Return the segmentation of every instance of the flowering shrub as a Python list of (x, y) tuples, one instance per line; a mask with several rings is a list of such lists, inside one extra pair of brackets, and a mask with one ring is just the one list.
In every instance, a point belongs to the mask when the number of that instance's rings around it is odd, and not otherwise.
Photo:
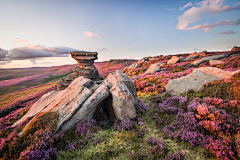
[(136, 108), (136, 112), (139, 114), (143, 114), (147, 111), (147, 107), (139, 98), (138, 101), (138, 106)]
[(114, 129), (120, 132), (122, 131), (122, 129), (128, 130), (132, 130), (133, 128), (133, 122), (128, 118), (124, 119), (122, 121), (118, 120), (115, 121), (114, 125)]

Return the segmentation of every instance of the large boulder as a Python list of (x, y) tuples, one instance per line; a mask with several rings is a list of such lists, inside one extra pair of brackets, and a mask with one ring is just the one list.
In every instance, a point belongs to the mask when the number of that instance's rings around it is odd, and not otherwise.
[(106, 85), (111, 89), (114, 84), (117, 84), (117, 82), (122, 82), (126, 85), (133, 97), (135, 102), (135, 106), (139, 105), (138, 104), (137, 94), (136, 89), (134, 83), (130, 77), (122, 72), (123, 71), (118, 70), (115, 72), (113, 72), (109, 74), (102, 84)]
[(199, 70), (194, 70), (192, 73), (186, 76), (179, 78), (171, 80), (170, 80), (166, 86), (166, 91), (172, 94), (179, 95), (186, 92), (186, 91), (191, 90), (198, 91), (203, 85), (217, 80), (221, 80), (222, 79), (218, 77), (210, 74), (204, 73), (203, 73)]
[(64, 90), (60, 91), (53, 91), (46, 94), (39, 99), (30, 109), (22, 118), (13, 124), (13, 126), (19, 125), (22, 122), (31, 117), (35, 116), (35, 115), (43, 112), (47, 112), (53, 110), (55, 107), (58, 108), (58, 112), (61, 116), (60, 115), (61, 119), (65, 119), (64, 118), (69, 112), (69, 110), (73, 111), (77, 110), (84, 101), (90, 96), (92, 92), (90, 88), (94, 83), (89, 79), (87, 79), (83, 77), (77, 77), (69, 86), (69, 87)]
[(203, 51), (198, 53), (196, 52), (194, 52), (190, 55), (186, 57), (183, 61), (187, 61), (200, 57), (200, 56), (203, 57), (207, 55), (207, 51)]
[(179, 58), (176, 56), (172, 56), (171, 59), (166, 63), (169, 64), (174, 64), (178, 62), (179, 62)]
[(166, 91), (167, 91), (173, 94), (181, 94), (189, 90), (192, 90), (197, 91), (205, 84), (210, 83), (214, 81), (225, 79), (229, 78), (235, 74), (240, 72), (240, 70), (234, 71), (232, 72), (228, 71), (224, 71), (221, 69), (213, 67), (200, 67), (202, 68), (195, 69), (192, 73), (188, 75), (177, 79), (171, 80), (170, 80), (166, 86)]
[(135, 63), (131, 64), (128, 68), (128, 69), (132, 69), (139, 68), (141, 66), (137, 63)]
[[(35, 116), (39, 115), (41, 113), (52, 112), (59, 113), (58, 122), (56, 132), (60, 131), (65, 132), (71, 129), (78, 123), (86, 119), (90, 119), (97, 116), (101, 108), (106, 112), (110, 120), (114, 120), (116, 118), (121, 120), (125, 118), (136, 119), (136, 110), (135, 108), (138, 100), (136, 90), (133, 82), (128, 75), (125, 74), (121, 71), (117, 71), (110, 74), (106, 80), (103, 84), (99, 85), (87, 78), (81, 77), (76, 78), (66, 89), (59, 91), (53, 91), (46, 94), (38, 100), (22, 118), (12, 125), (13, 127), (19, 125), (24, 121)], [(29, 122), (21, 133), (23, 133), (27, 127), (28, 128), (31, 123)], [(110, 93), (110, 88), (111, 90), (111, 96)]]
[(217, 60), (222, 59), (230, 55), (226, 54), (222, 54), (220, 55), (216, 55), (205, 57), (199, 60), (194, 61), (193, 64), (196, 66), (200, 65), (201, 63), (208, 62), (210, 60)]
[(113, 99), (112, 103), (112, 107), (113, 107), (116, 118), (122, 120), (126, 118), (135, 119), (137, 115), (136, 114), (135, 103), (134, 98), (130, 92), (127, 86), (122, 82), (116, 82), (118, 83), (114, 84), (110, 91), (112, 95)]
[(193, 59), (195, 59), (201, 56), (197, 55), (190, 55), (186, 57), (183, 61), (189, 61)]
[(160, 70), (162, 65), (163, 67), (164, 63), (155, 63), (151, 65), (150, 66), (145, 73), (146, 74), (147, 73), (151, 73), (160, 72)]
[(225, 62), (221, 60), (210, 60), (209, 63), (211, 65), (216, 65), (223, 64)]
[(102, 105), (99, 105), (100, 103), (106, 99), (109, 95), (109, 90), (107, 86), (103, 85), (101, 85), (86, 101), (82, 104), (80, 109), (75, 112), (68, 120), (68, 121), (59, 122), (58, 126), (57, 131), (60, 131), (65, 132), (74, 127), (77, 123), (86, 119), (90, 119), (93, 118), (93, 115), (96, 109), (99, 109), (96, 107), (100, 107)]
[(199, 70), (203, 73), (205, 73), (213, 75), (218, 77), (222, 79), (225, 79), (230, 78), (235, 74), (239, 72), (240, 72), (240, 70), (234, 71), (233, 72), (229, 71), (225, 71), (221, 69), (214, 67), (203, 67), (196, 69)]

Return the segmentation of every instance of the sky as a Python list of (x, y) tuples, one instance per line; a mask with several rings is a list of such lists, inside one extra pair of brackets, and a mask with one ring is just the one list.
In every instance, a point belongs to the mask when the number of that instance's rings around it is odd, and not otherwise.
[(112, 59), (138, 59), (149, 56), (190, 53), (204, 51), (229, 51), (234, 46), (240, 46), (240, 0), (197, 0), (193, 1), (185, 0), (77, 0), (0, 0), (0, 68), (16, 68), (57, 66), (78, 63), (71, 58), (69, 53), (73, 51), (85, 51), (98, 52), (98, 61), (104, 61)]

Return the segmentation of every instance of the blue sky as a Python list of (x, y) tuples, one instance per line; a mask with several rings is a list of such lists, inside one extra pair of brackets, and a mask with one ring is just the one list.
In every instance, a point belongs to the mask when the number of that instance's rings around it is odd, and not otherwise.
[(240, 1), (232, 0), (201, 0), (197, 1), (181, 0), (95, 0), (85, 0), (81, 1), (71, 0), (30, 1), (14, 0), (9, 1), (0, 1), (0, 68), (18, 68), (48, 66), (53, 66), (77, 63), (69, 56), (69, 52), (76, 50), (98, 51), (99, 55), (99, 61), (120, 58), (141, 58), (147, 56), (175, 54), (190, 53), (196, 51), (206, 50), (211, 51), (226, 51), (230, 50), (232, 46), (240, 46)]

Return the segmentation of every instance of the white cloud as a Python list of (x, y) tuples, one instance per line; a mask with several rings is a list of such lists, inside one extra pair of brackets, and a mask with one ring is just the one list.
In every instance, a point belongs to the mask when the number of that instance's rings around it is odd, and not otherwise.
[(197, 25), (193, 27), (188, 28), (188, 30), (197, 29), (202, 29), (206, 32), (204, 33), (209, 32), (210, 32), (210, 29), (216, 27), (220, 26), (224, 26), (229, 25), (229, 26), (238, 25), (240, 24), (240, 18), (232, 20), (228, 20), (224, 21), (213, 23), (215, 24), (209, 24), (208, 22), (203, 24), (204, 25)]
[(109, 49), (102, 47), (104, 48), (97, 48), (97, 51), (107, 51)]
[(180, 12), (181, 11), (188, 7), (193, 6), (192, 2), (188, 2), (187, 4), (182, 7), (179, 8)]
[(188, 25), (191, 23), (193, 23), (200, 19), (205, 14), (215, 14), (223, 12), (227, 12), (236, 10), (240, 10), (240, 3), (236, 3), (232, 6), (227, 6), (229, 5), (223, 6), (223, 2), (226, 0), (205, 0), (196, 4), (200, 6), (195, 7), (195, 6), (187, 10), (181, 15), (178, 18), (178, 20), (177, 29), (182, 30), (187, 30), (189, 29)]
[(88, 37), (94, 38), (95, 37), (100, 37), (98, 35), (92, 32), (88, 31), (84, 31), (84, 35)]
[(174, 11), (176, 9), (167, 8), (168, 11)]

